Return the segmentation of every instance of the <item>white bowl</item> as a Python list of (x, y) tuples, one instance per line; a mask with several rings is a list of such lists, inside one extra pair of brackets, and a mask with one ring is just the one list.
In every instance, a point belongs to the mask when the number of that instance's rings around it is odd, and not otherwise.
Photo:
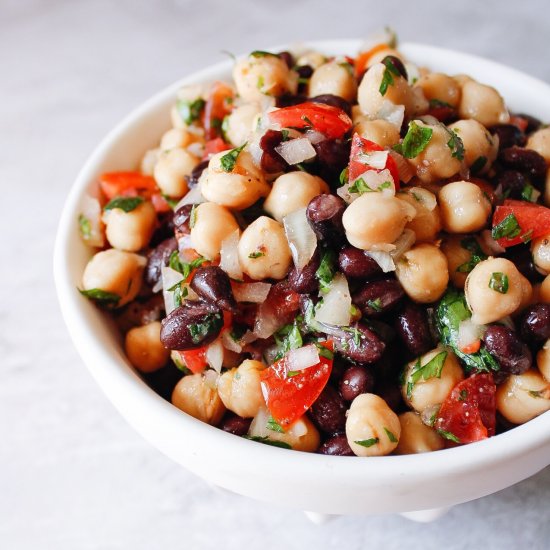
[[(91, 251), (80, 241), (77, 229), (77, 213), (86, 189), (105, 171), (135, 168), (144, 152), (157, 144), (162, 133), (169, 128), (169, 110), (180, 85), (230, 77), (231, 61), (226, 61), (194, 74), (161, 91), (122, 121), (99, 145), (80, 172), (69, 194), (60, 222), (55, 249), (54, 268), (58, 296), (66, 323), (77, 350), (102, 389), (127, 421), (152, 444), (174, 460), (212, 484), (258, 499), (324, 514), (358, 514), (400, 512), (447, 507), (498, 491), (534, 474), (550, 463), (550, 412), (515, 429), (481, 442), (447, 450), (418, 455), (378, 457), (364, 459), (328, 456), (283, 450), (242, 439), (201, 422), (180, 411), (151, 390), (132, 369), (124, 355), (120, 337), (106, 316), (76, 291)], [(466, 73), (497, 88), (513, 110), (526, 112), (550, 121), (550, 86), (510, 68), (477, 57), (422, 45), (406, 44), (400, 49), (414, 62), (449, 74)], [(351, 40), (305, 44), (327, 53), (355, 55), (361, 43)]]

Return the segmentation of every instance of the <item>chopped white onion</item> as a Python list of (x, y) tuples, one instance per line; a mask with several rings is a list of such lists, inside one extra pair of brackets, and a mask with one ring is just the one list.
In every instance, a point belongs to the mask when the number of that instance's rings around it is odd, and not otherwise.
[[(364, 183), (370, 191), (366, 192), (381, 192), (386, 195), (393, 196), (395, 195), (395, 186), (393, 178), (389, 170), (385, 169), (380, 171), (374, 170), (368, 170), (362, 174), (355, 180), (346, 184), (338, 189), (337, 193), (348, 205), (365, 192), (350, 192), (350, 188), (353, 188), (356, 184), (357, 180), (362, 179)], [(388, 182), (390, 185), (386, 186)]]
[(405, 112), (405, 105), (397, 105), (390, 101), (386, 99), (382, 103), (380, 108), (374, 117), (374, 119), (381, 119), (385, 120), (395, 126), (396, 128), (400, 129), (403, 123)]
[(299, 138), (282, 142), (281, 144), (275, 147), (275, 149), (288, 164), (293, 165), (312, 159), (316, 156), (316, 152), (311, 143), (307, 138)]
[(494, 255), (501, 254), (505, 252), (505, 248), (502, 247), (497, 241), (493, 239), (492, 234), (490, 230), (483, 230), (480, 235), (481, 244), (484, 245), (485, 251), (489, 253), (489, 255)]
[(89, 195), (85, 195), (82, 200), (81, 217), (89, 223), (89, 230), (84, 235), (81, 230), (81, 235), (85, 242), (91, 246), (100, 248), (104, 246), (105, 242), (101, 218), (102, 210), (99, 200)]
[(389, 153), (396, 163), (399, 174), (400, 180), (407, 183), (414, 177), (415, 173), (413, 168), (407, 159), (406, 159), (400, 154), (393, 150), (389, 150)]
[(266, 302), (264, 302), (259, 306), (255, 321), (253, 334), (258, 338), (264, 339), (274, 334), (283, 324), (279, 319), (273, 308)]
[[(267, 408), (262, 406), (254, 418), (248, 431), (248, 435), (255, 437), (267, 437), (273, 441), (295, 441), (302, 437), (308, 433), (308, 427), (303, 418), (300, 418), (289, 427), (285, 429), (284, 433), (270, 429), (272, 422), (270, 422), (271, 414)], [(265, 400), (265, 388), (262, 383), (262, 391)]]
[(314, 317), (316, 321), (333, 325), (342, 326), (348, 326), (351, 319), (351, 297), (347, 280), (343, 274), (337, 273), (330, 284), (328, 292), (324, 295), (322, 303), (318, 308)]
[(206, 359), (211, 368), (215, 370), (219, 374), (221, 371), (223, 361), (223, 357), (224, 353), (221, 338), (218, 337), (215, 341), (208, 345), (205, 356)]
[(231, 351), (238, 353), (242, 353), (242, 346), (232, 338), (230, 330), (223, 330), (221, 336), (221, 340), (224, 348)]
[(174, 296), (174, 292), (167, 290), (183, 280), (182, 274), (175, 270), (171, 268), (166, 266), (162, 266), (161, 271), (162, 287), (166, 313), (168, 314), (175, 309)]
[(218, 383), (219, 375), (215, 370), (208, 369), (206, 370), (205, 370), (203, 375), (205, 384), (207, 386), (211, 389), (215, 390), (217, 387)]
[(201, 142), (197, 141), (198, 142), (194, 142), (187, 146), (187, 151), (193, 155), (199, 158), (202, 158), (204, 154), (204, 146)]
[(200, 185), (196, 185), (185, 195), (181, 199), (174, 208), (174, 211), (176, 211), (181, 207), (188, 204), (199, 204), (205, 202), (206, 200), (202, 195)]
[(313, 343), (299, 348), (288, 351), (286, 355), (286, 361), (289, 371), (300, 371), (316, 365), (319, 363), (319, 353), (317, 348)]
[(326, 136), (320, 132), (312, 130), (309, 130), (304, 133), (305, 137), (309, 140), (311, 144), (316, 144), (326, 140)]
[(394, 242), (395, 248), (390, 254), (395, 264), (403, 254), (411, 248), (414, 244), (416, 240), (416, 235), (414, 231), (410, 229), (405, 229), (399, 238)]
[(295, 265), (300, 271), (309, 262), (313, 255), (317, 246), (317, 239), (315, 234), (309, 224), (306, 215), (306, 208), (304, 207), (289, 214), (283, 218), (283, 225)]
[(233, 294), (237, 302), (262, 303), (265, 301), (271, 288), (271, 283), (255, 282), (253, 283), (233, 283), (232, 286)]
[(388, 151), (373, 151), (368, 153), (361, 153), (357, 160), (361, 163), (369, 166), (373, 168), (381, 170), (385, 168), (387, 160), (389, 153)]
[(485, 326), (476, 324), (470, 319), (466, 319), (461, 321), (458, 328), (458, 347), (461, 351), (466, 349), (480, 339), (485, 329)]
[(370, 251), (366, 251), (366, 255), (367, 254), (376, 261), (384, 273), (395, 271), (395, 264), (391, 255), (389, 252), (378, 250), (372, 250)]
[(237, 280), (242, 280), (243, 276), (242, 268), (241, 268), (238, 255), (238, 246), (240, 233), (238, 229), (237, 229), (221, 242), (220, 256), (220, 268), (231, 278)]
[(420, 415), (422, 421), (426, 426), (433, 427), (437, 414), (441, 406), (440, 404), (436, 404), (428, 407), (423, 410)]

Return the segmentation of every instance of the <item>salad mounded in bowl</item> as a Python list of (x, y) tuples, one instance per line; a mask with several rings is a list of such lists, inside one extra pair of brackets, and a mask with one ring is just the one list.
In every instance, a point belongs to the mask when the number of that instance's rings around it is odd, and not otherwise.
[(275, 446), (325, 454), (366, 456), (419, 453), (476, 442), (526, 422), (550, 409), (550, 208), (550, 129), (533, 116), (510, 112), (498, 91), (467, 76), (431, 72), (406, 60), (390, 36), (365, 46), (355, 57), (328, 57), (316, 51), (288, 52), (255, 51), (234, 63), (233, 81), (185, 87), (179, 91), (171, 113), (173, 126), (145, 156), (137, 170), (104, 173), (84, 201), (78, 219), (81, 236), (96, 251), (84, 270), (80, 292), (110, 313), (124, 336), (126, 355), (150, 386), (187, 414), (239, 436)]

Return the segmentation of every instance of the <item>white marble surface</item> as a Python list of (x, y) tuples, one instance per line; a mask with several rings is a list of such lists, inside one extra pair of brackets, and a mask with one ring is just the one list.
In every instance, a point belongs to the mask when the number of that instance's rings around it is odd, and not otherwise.
[(220, 59), (220, 49), (241, 52), (301, 38), (358, 37), (390, 22), (402, 38), (458, 48), (503, 61), (550, 82), (548, 35), (550, 24), (544, 0), (515, 2), (488, 1), (432, 2), (309, 1), (247, 2), (242, 1), (102, 2), (0, 0), (0, 184), (2, 192), (0, 223), (2, 251), (0, 278), (0, 548), (7, 550), (50, 549), (264, 548), (438, 548), (535, 549), (549, 548), (548, 502), (550, 495), (550, 469), (506, 491), (456, 508), (435, 524), (419, 525), (399, 517), (341, 518), (321, 527), (314, 526), (302, 514), (216, 492), (150, 447), (124, 423), (89, 376), (69, 340), (58, 310), (51, 277), (52, 248), (58, 215), (75, 174), (97, 141), (125, 114), (159, 88), (194, 69)]

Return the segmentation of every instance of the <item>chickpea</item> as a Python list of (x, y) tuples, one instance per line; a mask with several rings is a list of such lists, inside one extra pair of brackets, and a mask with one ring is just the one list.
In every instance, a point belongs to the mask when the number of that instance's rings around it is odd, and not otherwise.
[(235, 108), (227, 117), (223, 127), (225, 135), (234, 146), (240, 146), (247, 141), (254, 128), (257, 117), (261, 112), (259, 105), (254, 103), (249, 103)]
[(319, 177), (300, 171), (294, 171), (282, 175), (277, 178), (273, 184), (271, 191), (264, 203), (264, 210), (273, 216), (277, 221), (282, 222), (284, 216), (308, 205), (311, 200), (317, 195), (330, 192), (328, 185)]
[(196, 140), (196, 136), (184, 128), (172, 128), (163, 134), (160, 143), (160, 147), (161, 151), (167, 151), (176, 148), (185, 148)]
[(476, 232), (482, 229), (486, 224), (492, 209), (491, 202), (483, 192), (479, 186), (473, 183), (464, 181), (456, 181), (442, 186), (438, 198), (441, 211), (442, 223), (444, 230), (450, 233), (463, 233)]
[(143, 175), (153, 176), (155, 166), (161, 153), (160, 148), (155, 148), (147, 151), (146, 152), (143, 157), (140, 164), (140, 170)]
[(279, 222), (265, 216), (261, 216), (246, 228), (241, 237), (238, 246), (239, 261), (244, 272), (254, 280), (262, 280), (266, 278), (282, 279), (286, 276), (292, 260), (291, 253), (283, 227)]
[(497, 155), (498, 149), (492, 136), (483, 125), (474, 119), (468, 120), (460, 120), (450, 125), (450, 129), (456, 133), (462, 140), (465, 150), (464, 159), (466, 166), (470, 168), (475, 164), (481, 166), (477, 169), (476, 174), (482, 174), (488, 172)]
[(467, 75), (463, 74), (453, 75), (453, 80), (455, 80), (460, 87), (461, 89), (466, 83), (471, 82), (475, 82), (475, 80), (471, 77)]
[(330, 61), (320, 66), (314, 70), (309, 83), (309, 96), (312, 97), (325, 94), (330, 94), (341, 97), (347, 101), (354, 101), (357, 91), (357, 85), (353, 71), (350, 67), (336, 61)]
[(150, 201), (144, 201), (131, 211), (127, 212), (120, 208), (114, 208), (103, 212), (102, 219), (106, 226), (106, 236), (108, 241), (112, 247), (130, 252), (136, 252), (147, 246), (152, 236), (157, 219), (155, 209)]
[(251, 55), (246, 58), (239, 60), (235, 65), (233, 71), (233, 77), (238, 93), (245, 101), (252, 102), (256, 102), (261, 101), (263, 97), (268, 96), (278, 97), (286, 93), (295, 94), (297, 90), (297, 73), (290, 71), (284, 60), (275, 55), (268, 54), (255, 56)]
[(162, 193), (170, 197), (179, 198), (186, 194), (188, 190), (187, 183), (185, 177), (189, 175), (200, 160), (186, 150), (179, 148), (175, 148), (168, 151), (161, 153), (154, 169), (154, 177), (158, 186)]
[(297, 67), (309, 65), (312, 69), (316, 69), (325, 63), (327, 59), (324, 55), (319, 52), (315, 51), (307, 51), (298, 57), (296, 64)]
[[(178, 90), (177, 95), (178, 102), (183, 101), (190, 104), (203, 98), (204, 94), (204, 86), (199, 84), (190, 85), (184, 86)], [(187, 123), (183, 120), (180, 110), (178, 107), (178, 103), (173, 105), (170, 113), (172, 124), (174, 128), (186, 128), (188, 127)]]
[(355, 120), (355, 131), (359, 133), (361, 137), (376, 143), (382, 147), (390, 147), (399, 142), (400, 138), (399, 130), (396, 126), (385, 120), (371, 120), (367, 117), (362, 115)]
[(550, 303), (550, 275), (547, 275), (540, 286), (539, 291), (539, 301), (545, 303)]
[(429, 73), (420, 77), (416, 84), (423, 92), (427, 100), (435, 100), (446, 103), (452, 107), (458, 107), (461, 92), (459, 83), (454, 78), (442, 73)]
[(240, 229), (232, 213), (226, 208), (215, 203), (208, 202), (197, 205), (193, 214), (192, 227), (190, 232), (191, 242), (195, 250), (201, 255), (211, 260), (219, 260), (222, 241), (236, 230)]
[(407, 188), (397, 194), (398, 198), (404, 200), (413, 206), (416, 211), (416, 216), (406, 224), (406, 228), (413, 230), (415, 233), (417, 242), (432, 242), (436, 240), (438, 234), (441, 229), (441, 221), (440, 210), (435, 195), (428, 190), (421, 187)]
[(546, 161), (550, 166), (550, 127), (546, 127), (535, 132), (530, 136), (526, 144), (526, 148), (533, 150), (539, 153)]
[(142, 275), (146, 262), (145, 258), (136, 254), (115, 249), (109, 249), (95, 254), (86, 266), (83, 274), (82, 285), (84, 290), (98, 289), (118, 295), (121, 299), (116, 303), (116, 307), (121, 307), (134, 299), (141, 288)]
[(550, 274), (550, 235), (546, 235), (535, 239), (531, 242), (531, 251), (534, 263), (540, 272), (546, 275)]
[(212, 156), (208, 168), (200, 182), (202, 195), (209, 201), (237, 210), (242, 210), (252, 205), (260, 198), (268, 195), (270, 188), (266, 182), (262, 172), (254, 163), (251, 154), (247, 151), (241, 151), (231, 172), (227, 172), (222, 168), (222, 158), (229, 153), (225, 151)]
[[(464, 235), (446, 235), (441, 244), (441, 251), (446, 255), (450, 278), (454, 286), (463, 289), (468, 275), (467, 267), (472, 258), (472, 252), (462, 244), (465, 239), (472, 239), (479, 244), (475, 237), (467, 237)], [(459, 271), (460, 266), (464, 267)]]
[[(467, 277), (465, 285), (465, 296), (472, 313), (472, 321), (477, 324), (485, 324), (497, 321), (515, 312), (521, 306), (526, 290), (524, 278), (519, 272), (513, 262), (503, 258), (490, 258), (477, 264)], [(497, 287), (501, 290), (496, 290), (490, 287)]]
[(347, 207), (343, 215), (343, 223), (348, 241), (355, 247), (365, 250), (373, 249), (376, 245), (393, 243), (401, 234), (407, 223), (415, 217), (416, 211), (410, 204), (400, 199), (377, 192), (362, 194)]
[(549, 410), (550, 410), (550, 385), (548, 381), (544, 379), (538, 371), (534, 369), (530, 370), (520, 375), (510, 375), (504, 383), (497, 387), (496, 400), (497, 410), (509, 421), (515, 424), (522, 424)]
[(399, 59), (405, 64), (406, 60), (402, 53), (395, 49), (388, 46), (388, 47), (374, 53), (368, 59), (366, 67), (370, 68), (374, 65), (382, 62), (385, 57), (390, 56), (395, 57)]
[(125, 339), (125, 349), (127, 357), (135, 368), (142, 372), (147, 373), (153, 372), (165, 366), (170, 356), (170, 351), (163, 346), (160, 339), (161, 322), (155, 321), (145, 325), (132, 328), (127, 333)]
[(547, 382), (550, 382), (550, 340), (547, 340), (544, 345), (537, 354), (536, 358), (536, 362), (538, 369), (543, 377)]
[(244, 418), (251, 418), (255, 416), (264, 403), (260, 382), (260, 372), (265, 369), (265, 365), (259, 361), (251, 360), (246, 360), (240, 364), (238, 368), (234, 368), (221, 375), (218, 384), (218, 392), (223, 403), (229, 410)]
[(192, 375), (185, 376), (176, 384), (171, 397), (172, 404), (184, 412), (197, 419), (212, 425), (218, 425), (225, 412), (225, 408), (219, 396), (216, 388), (201, 374), (197, 373)]
[(422, 128), (432, 128), (432, 136), (425, 149), (415, 157), (409, 160), (415, 169), (417, 177), (423, 182), (429, 184), (445, 178), (449, 178), (458, 173), (461, 167), (460, 160), (452, 156), (452, 152), (448, 145), (450, 135), (447, 129), (443, 125), (439, 124), (432, 126), (416, 119), (415, 123)]
[(459, 117), (466, 119), (474, 119), (487, 127), (501, 123), (507, 123), (510, 117), (502, 97), (495, 88), (475, 81), (467, 81), (462, 84), (461, 89), (461, 98), (459, 106)]
[(430, 303), (439, 299), (446, 290), (449, 279), (447, 260), (443, 252), (434, 244), (422, 243), (414, 246), (403, 254), (396, 264), (396, 277), (409, 297), (413, 300), (420, 303)]
[[(441, 404), (448, 396), (457, 383), (464, 379), (464, 373), (455, 355), (450, 351), (441, 348), (437, 348), (408, 363), (405, 367), (401, 391), (404, 399), (411, 408), (420, 413), (429, 407)], [(439, 377), (433, 376), (426, 379), (421, 376), (415, 383), (413, 377), (420, 367), (425, 366), (437, 357), (443, 363)]]
[(395, 454), (403, 455), (406, 454), (414, 454), (439, 450), (443, 449), (445, 445), (444, 441), (433, 428), (425, 425), (417, 413), (410, 411), (399, 415), (399, 419), (401, 426), (401, 434), (397, 448), (395, 450)]
[(364, 457), (371, 456), (381, 456), (389, 454), (396, 448), (401, 432), (401, 428), (398, 417), (381, 397), (370, 393), (365, 393), (357, 396), (352, 402), (347, 414), (345, 430), (348, 443), (355, 455)]

